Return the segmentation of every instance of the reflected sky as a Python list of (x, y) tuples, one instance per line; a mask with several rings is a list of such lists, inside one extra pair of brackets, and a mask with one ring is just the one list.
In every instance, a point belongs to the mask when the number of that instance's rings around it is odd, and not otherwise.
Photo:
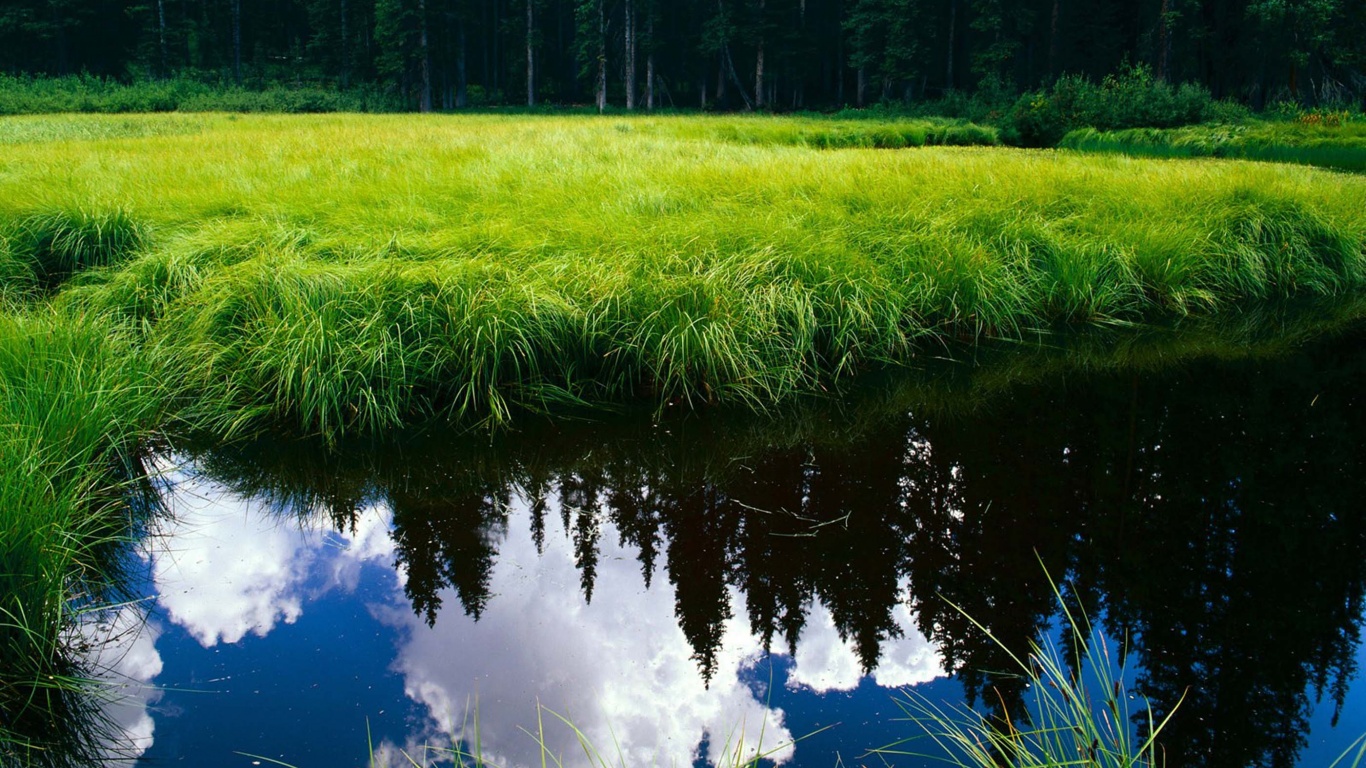
[[(567, 530), (552, 531), (538, 553), (525, 498), (512, 497), (506, 524), (488, 532), (498, 553), (489, 582), (493, 598), (477, 622), (463, 612), (452, 587), (439, 597), (444, 608), (431, 627), (402, 591), (406, 572), (394, 563), (391, 515), (381, 504), (364, 510), (352, 528), (338, 533), (321, 518), (282, 518), (266, 503), (237, 495), (186, 468), (166, 468), (170, 514), (156, 522), (145, 551), (157, 597), (152, 622), (136, 643), (152, 652), (160, 635), (179, 635), (178, 652), (213, 658), (230, 645), (250, 656), (272, 655), (283, 643), (316, 645), (316, 666), (275, 679), (267, 667), (210, 676), (191, 663), (189, 679), (161, 674), (156, 683), (168, 688), (165, 721), (225, 717), (239, 731), (215, 740), (226, 750), (204, 752), (182, 740), (146, 751), (155, 762), (185, 760), (188, 748), (199, 765), (243, 765), (239, 752), (318, 765), (346, 754), (345, 765), (364, 763), (364, 723), (398, 710), (405, 714), (376, 739), (381, 760), (402, 764), (400, 750), (414, 756), (440, 757), (423, 747), (447, 748), (477, 731), (485, 755), (501, 766), (537, 766), (543, 746), (571, 766), (587, 764), (576, 735), (550, 713), (561, 713), (596, 747), (630, 765), (689, 765), (705, 739), (712, 756), (728, 744), (748, 756), (760, 750), (776, 763), (788, 763), (795, 753), (785, 711), (771, 700), (772, 673), (760, 640), (742, 616), (726, 619), (714, 675), (706, 681), (675, 615), (672, 584), (656, 579), (647, 587), (638, 562), (609, 523), (603, 532), (592, 602), (579, 598), (580, 577)], [(388, 637), (387, 658), (371, 659), (364, 673), (399, 682), (405, 702), (367, 693), (354, 707), (354, 721), (340, 730), (361, 736), (348, 746), (335, 734), (271, 734), (280, 711), (309, 706), (292, 687), (301, 673), (321, 678), (351, 670), (329, 670), (327, 642), (358, 627), (328, 627), (338, 601), (362, 604), (372, 630)], [(841, 639), (828, 610), (815, 605), (797, 653), (783, 668), (782, 686), (815, 694), (855, 690), (865, 677), (852, 643)], [(904, 635), (889, 645), (872, 682), (882, 687), (921, 683), (946, 675), (936, 652), (903, 606), (896, 617)], [(130, 732), (150, 742), (150, 723), (140, 720)], [(550, 498), (549, 518), (559, 520), (558, 499)], [(731, 587), (731, 603), (743, 605), (743, 596)], [(321, 736), (322, 746), (298, 742)], [(537, 726), (537, 705), (547, 710)]]

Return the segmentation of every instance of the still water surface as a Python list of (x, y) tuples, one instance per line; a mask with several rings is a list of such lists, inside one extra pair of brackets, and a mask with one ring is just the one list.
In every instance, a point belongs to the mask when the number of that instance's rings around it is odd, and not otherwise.
[[(1060, 581), (1072, 609), (1095, 617), (1113, 649), (1129, 648), (1125, 684), (1161, 716), (1185, 695), (1163, 739), (1171, 766), (1325, 766), (1366, 730), (1366, 684), (1358, 681), (1366, 568), (1366, 465), (1366, 335), (1356, 332), (1251, 359), (1209, 359), (1123, 370), (1018, 377), (957, 408), (874, 397), (871, 405), (816, 409), (779, 424), (719, 418), (676, 418), (620, 424), (528, 425), (513, 434), (414, 439), (396, 447), (326, 451), (284, 442), (229, 449), (182, 446), (160, 459), (170, 513), (154, 522), (140, 552), (147, 604), (126, 608), (103, 655), (132, 692), (114, 711), (148, 765), (249, 766), (268, 757), (304, 768), (364, 765), (372, 742), (380, 758), (452, 743), (477, 714), (482, 749), (499, 765), (538, 766), (537, 704), (569, 717), (614, 764), (684, 766), (742, 740), (793, 766), (881, 765), (865, 752), (915, 734), (893, 701), (909, 686), (931, 700), (1020, 714), (1026, 694), (1006, 655), (956, 604), (1014, 650), (1061, 632), (1060, 608), (1044, 569)], [(544, 740), (571, 765), (582, 764), (573, 734), (546, 715)], [(933, 764), (886, 756), (895, 766)]]

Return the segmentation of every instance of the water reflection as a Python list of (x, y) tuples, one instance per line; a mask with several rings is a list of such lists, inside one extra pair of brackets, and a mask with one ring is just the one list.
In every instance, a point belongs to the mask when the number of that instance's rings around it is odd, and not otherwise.
[[(386, 500), (350, 515), (345, 528), (334, 532), (307, 515), (283, 521), (274, 509), (196, 476), (173, 473), (172, 516), (156, 532), (150, 567), (164, 618), (185, 631), (203, 649), (268, 636), (279, 627), (304, 620), (307, 612), (328, 592), (357, 593), (366, 563), (398, 559), (398, 575), (384, 592), (368, 594), (367, 609), (395, 644), (387, 670), (401, 676), (404, 695), (421, 706), (418, 726), (391, 740), (384, 754), (418, 753), (422, 744), (451, 745), (462, 733), (477, 702), (478, 733), (487, 757), (505, 765), (535, 765), (541, 746), (523, 731), (534, 723), (537, 702), (567, 715), (597, 745), (608, 745), (629, 764), (689, 764), (703, 739), (766, 750), (773, 761), (786, 762), (794, 753), (782, 710), (771, 706), (754, 668), (763, 652), (761, 641), (741, 619), (721, 618), (705, 676), (699, 672), (697, 653), (677, 623), (669, 584), (647, 585), (627, 537), (605, 520), (593, 547), (597, 585), (593, 601), (565, 598), (581, 590), (584, 566), (575, 547), (554, 544), (580, 535), (558, 493), (532, 502), (510, 493), (492, 520), (458, 534), (461, 541), (482, 541), (481, 567), (467, 571), (482, 585), (480, 602), (497, 596), (479, 618), (438, 608), (461, 603), (473, 615), (472, 591), (457, 587), (446, 562), (424, 572), (430, 584), (414, 593), (413, 535), (398, 523), (401, 513)], [(854, 650), (839, 639), (832, 621), (818, 621), (811, 630), (818, 656), (798, 657), (791, 684), (829, 689), (858, 682)], [(885, 673), (898, 682), (916, 682), (943, 675), (934, 652), (902, 609), (897, 633), (908, 635), (890, 651)], [(544, 745), (576, 766), (577, 735), (553, 722), (543, 735)], [(259, 676), (239, 682), (230, 674), (191, 681), (199, 689), (233, 697), (241, 686), (260, 686)], [(435, 510), (429, 510), (420, 531), (458, 531)], [(727, 601), (739, 601), (738, 588), (723, 583)], [(175, 759), (163, 749), (152, 758)]]
[[(509, 758), (525, 759), (500, 740), (513, 722), (526, 723), (528, 697), (554, 698), (594, 729), (612, 726), (635, 758), (679, 744), (685, 759), (703, 730), (741, 722), (783, 732), (784, 713), (765, 705), (750, 669), (765, 651), (784, 651), (797, 659), (786, 685), (818, 691), (847, 690), (869, 673), (883, 684), (916, 684), (951, 670), (980, 705), (1016, 716), (1022, 711), (1018, 679), (990, 673), (1011, 665), (983, 627), (1017, 650), (1047, 630), (1059, 611), (1041, 564), (1067, 583), (1065, 597), (1137, 653), (1136, 691), (1152, 698), (1158, 716), (1186, 697), (1164, 740), (1172, 763), (1202, 766), (1293, 765), (1305, 746), (1308, 714), (1320, 696), (1336, 711), (1348, 706), (1360, 635), (1366, 538), (1359, 502), (1366, 494), (1360, 446), (1366, 362), (1356, 335), (1273, 357), (1232, 362), (1204, 361), (1158, 375), (1110, 372), (1010, 386), (981, 408), (942, 417), (882, 410), (873, 420), (817, 415), (798, 429), (681, 418), (649, 425), (529, 426), (517, 434), (408, 442), (397, 448), (311, 451), (292, 443), (194, 452), (199, 469), (243, 498), (264, 500), (282, 521), (323, 513), (334, 531), (363, 538), (369, 509), (389, 511), (393, 541), (368, 550), (395, 563), (409, 610), (378, 612), (400, 635), (395, 668), (438, 732), (456, 731), (469, 696), (479, 692), (485, 724)], [(165, 604), (201, 643), (230, 642), (299, 617), (301, 574), (311, 568), (345, 569), (289, 536), (328, 537), (323, 528), (298, 535), (283, 523), (229, 571), (207, 565), (204, 581), (228, 572), (230, 592)], [(237, 529), (206, 526), (195, 534), (220, 542), (242, 538)]]

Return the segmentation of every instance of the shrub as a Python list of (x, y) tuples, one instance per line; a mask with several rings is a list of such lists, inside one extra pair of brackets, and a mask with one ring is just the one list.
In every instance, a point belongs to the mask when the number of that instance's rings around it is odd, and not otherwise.
[(1189, 83), (1176, 86), (1157, 78), (1145, 67), (1139, 66), (1096, 83), (1080, 76), (1063, 76), (1050, 88), (1024, 94), (1011, 107), (1006, 126), (1008, 139), (1027, 146), (1053, 146), (1070, 130), (1085, 127), (1107, 130), (1141, 127), (1173, 127), (1198, 123), (1212, 118), (1216, 113), (1229, 114), (1234, 110), (1226, 105), (1216, 109), (1208, 91), (1201, 86)]

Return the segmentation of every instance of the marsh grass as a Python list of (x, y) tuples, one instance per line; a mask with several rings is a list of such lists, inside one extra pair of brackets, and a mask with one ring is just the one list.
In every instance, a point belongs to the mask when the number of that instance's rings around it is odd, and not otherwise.
[[(1028, 711), (990, 718), (967, 707), (944, 707), (909, 689), (897, 703), (908, 720), (926, 733), (871, 752), (881, 756), (914, 755), (936, 759), (961, 768), (1155, 768), (1166, 764), (1159, 737), (1172, 716), (1178, 716), (1180, 702), (1166, 702), (1167, 714), (1159, 719), (1148, 702), (1135, 712), (1125, 689), (1124, 652), (1114, 659), (1105, 636), (1091, 624), (1084, 612), (1072, 610), (1054, 583), (1054, 592), (1063, 613), (1063, 637), (1060, 644), (1049, 638), (1032, 642), (1027, 655), (1020, 656), (969, 615), (969, 620), (1002, 649), (1016, 667), (1007, 674), (1016, 674), (1026, 681)], [(936, 752), (918, 752), (917, 740), (924, 738), (938, 748)]]
[(901, 119), (890, 118), (836, 119), (821, 117), (795, 117), (776, 119), (770, 116), (736, 116), (732, 117), (704, 117), (650, 124), (645, 130), (674, 137), (724, 141), (743, 145), (803, 147), (813, 149), (900, 149), (933, 146), (997, 146), (1002, 143), (996, 128), (959, 120), (936, 118)]
[(84, 739), (70, 723), (93, 715), (82, 694), (84, 670), (68, 651), (69, 631), (82, 611), (108, 600), (116, 583), (115, 556), (129, 535), (128, 479), (141, 475), (133, 455), (135, 440), (156, 419), (157, 393), (127, 342), (116, 330), (89, 318), (75, 324), (41, 311), (0, 317), (0, 671), (0, 757), (21, 759), (25, 765), (61, 764), (61, 760), (88, 757), (99, 747), (97, 738)]
[[(1366, 180), (1296, 168), (1229, 163), (1191, 165), (986, 148), (813, 151), (810, 130), (844, 131), (846, 123), (801, 119), (446, 116), (204, 117), (198, 134), (18, 143), (0, 164), (0, 227), (13, 258), (35, 264), (33, 280), (63, 280), (59, 306), (133, 323), (162, 365), (184, 421), (230, 436), (278, 428), (307, 433), (377, 432), (434, 418), (506, 424), (514, 412), (637, 399), (663, 404), (730, 403), (761, 410), (794, 394), (839, 388), (856, 373), (906, 363), (944, 341), (1020, 336), (1064, 324), (1105, 324), (1207, 312), (1285, 296), (1340, 296), (1363, 283)], [(69, 116), (51, 121), (128, 121), (125, 117)], [(845, 122), (874, 134), (887, 126), (874, 120)]]
[(1070, 132), (1058, 143), (1060, 148), (1092, 152), (1120, 153), (1138, 157), (1201, 157), (1234, 158), (1316, 166), (1352, 171), (1366, 171), (1366, 121), (1357, 120), (1331, 124), (1295, 122), (1255, 121), (1242, 124), (1212, 124), (1170, 129), (1145, 128), (1107, 131), (1086, 128)]

